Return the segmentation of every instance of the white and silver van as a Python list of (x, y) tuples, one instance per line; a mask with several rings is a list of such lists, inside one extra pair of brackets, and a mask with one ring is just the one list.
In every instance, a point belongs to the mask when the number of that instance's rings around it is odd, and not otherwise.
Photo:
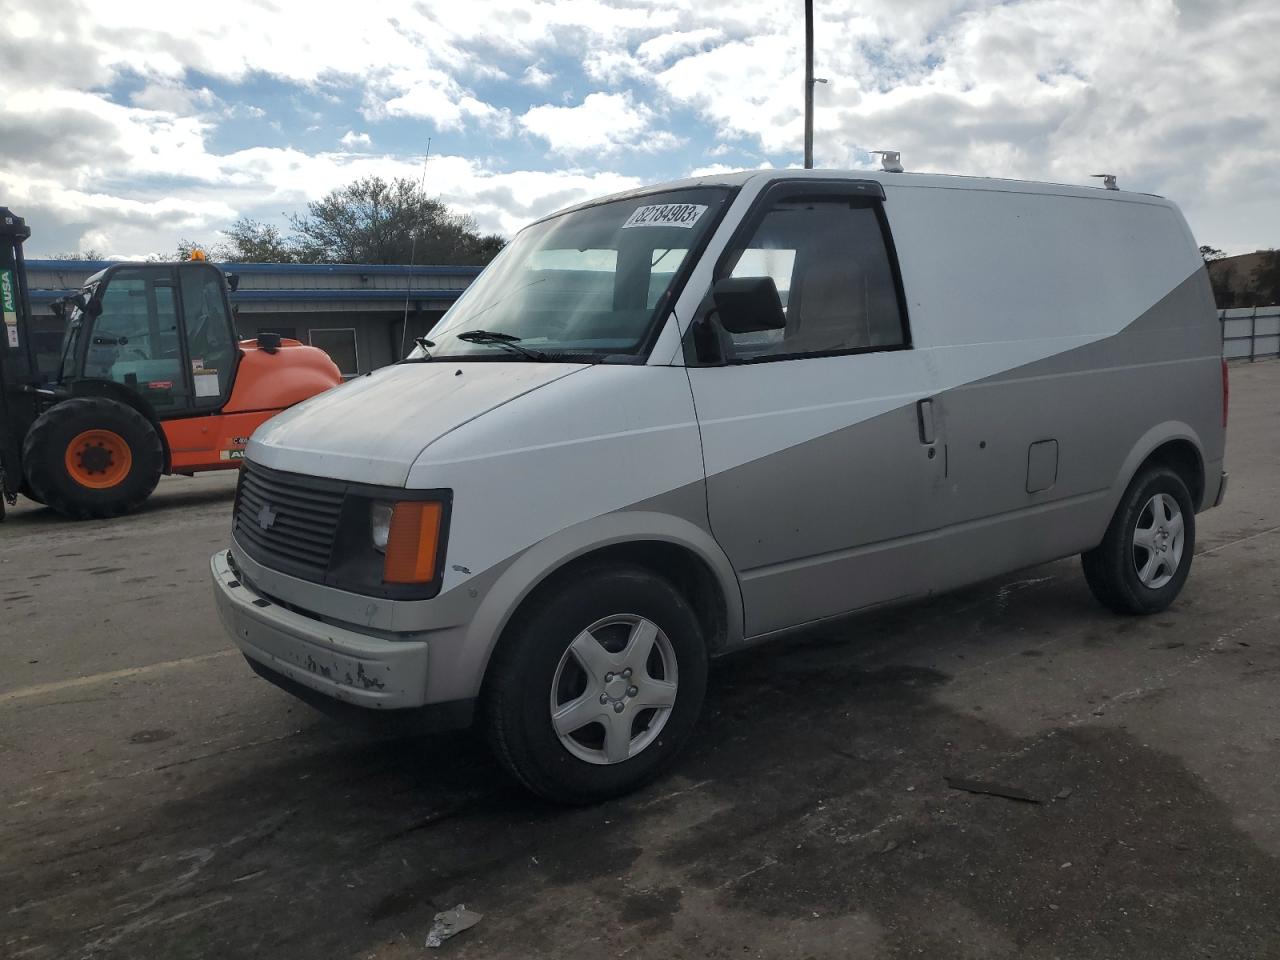
[(539, 795), (576, 802), (620, 793), (655, 775), (691, 735), (704, 694), (710, 657), (831, 618), (1079, 553), (1093, 594), (1119, 613), (1162, 611), (1180, 592), (1192, 561), (1196, 513), (1222, 500), (1227, 381), (1209, 282), (1194, 239), (1174, 204), (1155, 196), (1091, 188), (947, 176), (833, 171), (758, 171), (681, 181), (605, 198), (541, 219), (518, 234), (405, 360), (289, 409), (253, 434), (237, 494), (231, 545), (210, 562), (221, 619), (255, 671), (306, 699), (462, 726), (480, 719), (505, 767)]

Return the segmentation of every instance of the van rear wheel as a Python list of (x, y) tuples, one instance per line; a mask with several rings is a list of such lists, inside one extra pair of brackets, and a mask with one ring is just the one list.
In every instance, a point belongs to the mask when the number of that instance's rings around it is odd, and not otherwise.
[(1119, 613), (1140, 615), (1160, 612), (1170, 605), (1182, 589), (1192, 562), (1195, 540), (1195, 514), (1190, 494), (1184, 480), (1170, 468), (1153, 466), (1145, 469), (1133, 480), (1117, 508), (1102, 544), (1081, 556), (1087, 584), (1099, 602)]
[(485, 705), (490, 743), (502, 764), (532, 792), (556, 802), (587, 803), (629, 792), (658, 775), (688, 739), (700, 710), (707, 678), (707, 654), (698, 619), (683, 596), (667, 581), (638, 567), (612, 566), (587, 570), (535, 601), (496, 653), (486, 687)]

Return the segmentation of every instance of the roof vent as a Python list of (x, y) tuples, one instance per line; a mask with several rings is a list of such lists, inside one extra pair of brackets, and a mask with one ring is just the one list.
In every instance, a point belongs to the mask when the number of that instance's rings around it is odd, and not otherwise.
[(904, 168), (901, 162), (900, 152), (891, 150), (875, 150), (869, 152), (873, 155), (879, 155), (881, 158), (882, 168), (883, 172), (900, 173), (904, 172)]
[(1105, 173), (1089, 175), (1094, 178), (1100, 178), (1103, 182), (1103, 187), (1107, 190), (1119, 190), (1117, 183), (1117, 175)]

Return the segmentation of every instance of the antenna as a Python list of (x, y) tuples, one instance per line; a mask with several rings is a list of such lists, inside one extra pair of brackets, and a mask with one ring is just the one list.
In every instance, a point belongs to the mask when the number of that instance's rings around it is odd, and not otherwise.
[(1091, 178), (1098, 178), (1102, 179), (1104, 189), (1114, 191), (1119, 190), (1117, 183), (1117, 175), (1108, 173), (1091, 174)]
[[(408, 316), (413, 277), (412, 269), (416, 264), (416, 242), (418, 234), (418, 230), (415, 224), (411, 245), (410, 269), (406, 277), (406, 294), (403, 314), (400, 356), (404, 357), (408, 325)], [(430, 153), (432, 138), (428, 137), (419, 186), (419, 194), (425, 190), (425, 180)]]

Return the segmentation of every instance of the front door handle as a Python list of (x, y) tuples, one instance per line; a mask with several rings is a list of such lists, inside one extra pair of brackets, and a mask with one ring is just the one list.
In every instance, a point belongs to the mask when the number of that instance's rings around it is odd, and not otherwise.
[(920, 443), (928, 445), (935, 443), (935, 431), (932, 399), (924, 399), (917, 402), (917, 413)]

